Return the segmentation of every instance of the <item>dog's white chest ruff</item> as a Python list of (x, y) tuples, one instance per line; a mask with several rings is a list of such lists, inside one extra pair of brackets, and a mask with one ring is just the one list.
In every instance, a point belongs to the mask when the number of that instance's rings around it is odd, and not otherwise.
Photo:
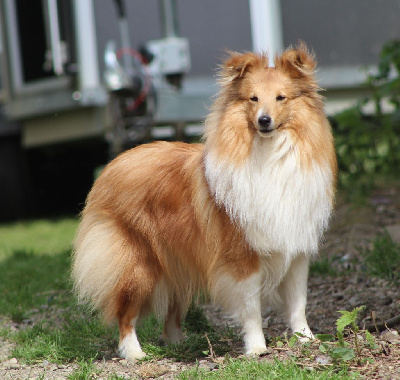
[(292, 144), (290, 137), (282, 132), (278, 137), (271, 139), (254, 139), (252, 152), (248, 159), (242, 166), (238, 167), (228, 162), (222, 162), (210, 153), (205, 154), (205, 171), (208, 184), (217, 203), (223, 206), (232, 220), (243, 228), (248, 242), (259, 254), (269, 254), (273, 252), (280, 252), (292, 257), (299, 253), (313, 254), (317, 252), (319, 244), (328, 225), (332, 208), (332, 174), (329, 167), (323, 168), (315, 164), (307, 169), (300, 166), (298, 154)]

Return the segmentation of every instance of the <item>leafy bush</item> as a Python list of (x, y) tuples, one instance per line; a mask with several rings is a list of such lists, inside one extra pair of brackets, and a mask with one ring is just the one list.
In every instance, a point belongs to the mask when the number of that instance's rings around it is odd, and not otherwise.
[[(353, 195), (364, 194), (373, 187), (377, 179), (390, 177), (394, 178), (400, 176), (400, 40), (388, 42), (382, 49), (377, 74), (369, 76), (365, 85), (371, 90), (371, 96), (361, 101), (354, 107), (346, 110), (334, 116), (332, 122), (335, 137), (339, 168), (339, 183), (343, 188), (352, 190)], [(382, 103), (385, 99), (393, 106), (393, 112), (388, 114), (382, 113)], [(364, 109), (364, 105), (371, 101), (374, 106), (374, 115), (367, 115)]]

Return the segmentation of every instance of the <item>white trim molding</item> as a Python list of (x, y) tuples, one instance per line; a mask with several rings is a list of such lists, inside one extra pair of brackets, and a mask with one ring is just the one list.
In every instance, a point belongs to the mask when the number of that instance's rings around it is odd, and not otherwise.
[(249, 0), (252, 37), (253, 51), (268, 52), (269, 56), (270, 65), (273, 66), (273, 59), (275, 54), (282, 52), (283, 48), (283, 39), (281, 13), (280, 0)]

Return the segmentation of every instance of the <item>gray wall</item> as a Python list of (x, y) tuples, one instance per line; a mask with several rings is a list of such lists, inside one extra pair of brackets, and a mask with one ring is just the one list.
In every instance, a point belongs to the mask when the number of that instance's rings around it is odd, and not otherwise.
[[(296, 44), (300, 38), (316, 51), (320, 66), (340, 66), (373, 64), (377, 62), (382, 44), (389, 39), (400, 38), (400, 0), (281, 0), (284, 45)], [(178, 0), (179, 19), (181, 35), (189, 38), (190, 43), (193, 75), (210, 75), (223, 55), (224, 48), (239, 51), (252, 49), (249, 9), (248, 0)], [(161, 33), (159, 17), (158, 0), (125, 0), (128, 10), (132, 45), (136, 47), (149, 39), (161, 38)], [(94, 0), (101, 62), (106, 41), (110, 39), (118, 40), (118, 31), (116, 15), (112, 0)]]
[(319, 63), (323, 66), (363, 65), (376, 63), (383, 43), (390, 39), (400, 39), (400, 0), (395, 0), (281, 0), (283, 31), (285, 46), (296, 43), (298, 39), (302, 39), (314, 49), (317, 55)]
[[(181, 36), (189, 38), (192, 63), (192, 75), (208, 75), (212, 73), (223, 54), (225, 49), (241, 51), (252, 49), (249, 8), (247, 0), (178, 0), (179, 22)], [(151, 39), (157, 39), (161, 37), (161, 30), (159, 18), (159, 0), (125, 0), (130, 23), (131, 45), (135, 47)], [(99, 53), (102, 54), (107, 40), (112, 39), (118, 41), (118, 31), (116, 14), (112, 0), (94, 0), (97, 25), (99, 48)]]

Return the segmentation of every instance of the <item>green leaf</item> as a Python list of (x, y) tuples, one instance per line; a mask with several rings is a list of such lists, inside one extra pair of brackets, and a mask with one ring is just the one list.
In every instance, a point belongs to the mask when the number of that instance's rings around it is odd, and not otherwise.
[(354, 319), (351, 313), (346, 311), (338, 311), (343, 314), (342, 315), (341, 317), (337, 319), (336, 324), (338, 332), (343, 333), (343, 332), (345, 328), (346, 327), (350, 325), (354, 322)]
[(365, 334), (365, 336), (368, 343), (371, 349), (375, 349), (378, 348), (378, 345), (376, 344), (374, 336), (368, 331), (366, 329)]
[(316, 338), (322, 342), (325, 342), (334, 341), (335, 337), (333, 335), (329, 334), (315, 334)]
[(339, 347), (334, 349), (330, 352), (330, 354), (334, 360), (339, 360), (348, 361), (353, 359), (355, 357), (355, 353), (354, 350), (348, 347)]
[(289, 347), (291, 348), (295, 346), (299, 340), (298, 336), (295, 334), (293, 334), (289, 340), (288, 343)]
[(319, 350), (323, 353), (325, 353), (329, 352), (330, 348), (330, 346), (325, 343), (324, 343), (319, 346)]
[(336, 324), (338, 332), (343, 333), (344, 329), (348, 326), (353, 326), (353, 328), (356, 324), (356, 320), (359, 312), (360, 311), (366, 307), (364, 306), (360, 306), (362, 307), (357, 307), (352, 310), (351, 312), (347, 311), (337, 311), (343, 315), (341, 317), (337, 319)]

